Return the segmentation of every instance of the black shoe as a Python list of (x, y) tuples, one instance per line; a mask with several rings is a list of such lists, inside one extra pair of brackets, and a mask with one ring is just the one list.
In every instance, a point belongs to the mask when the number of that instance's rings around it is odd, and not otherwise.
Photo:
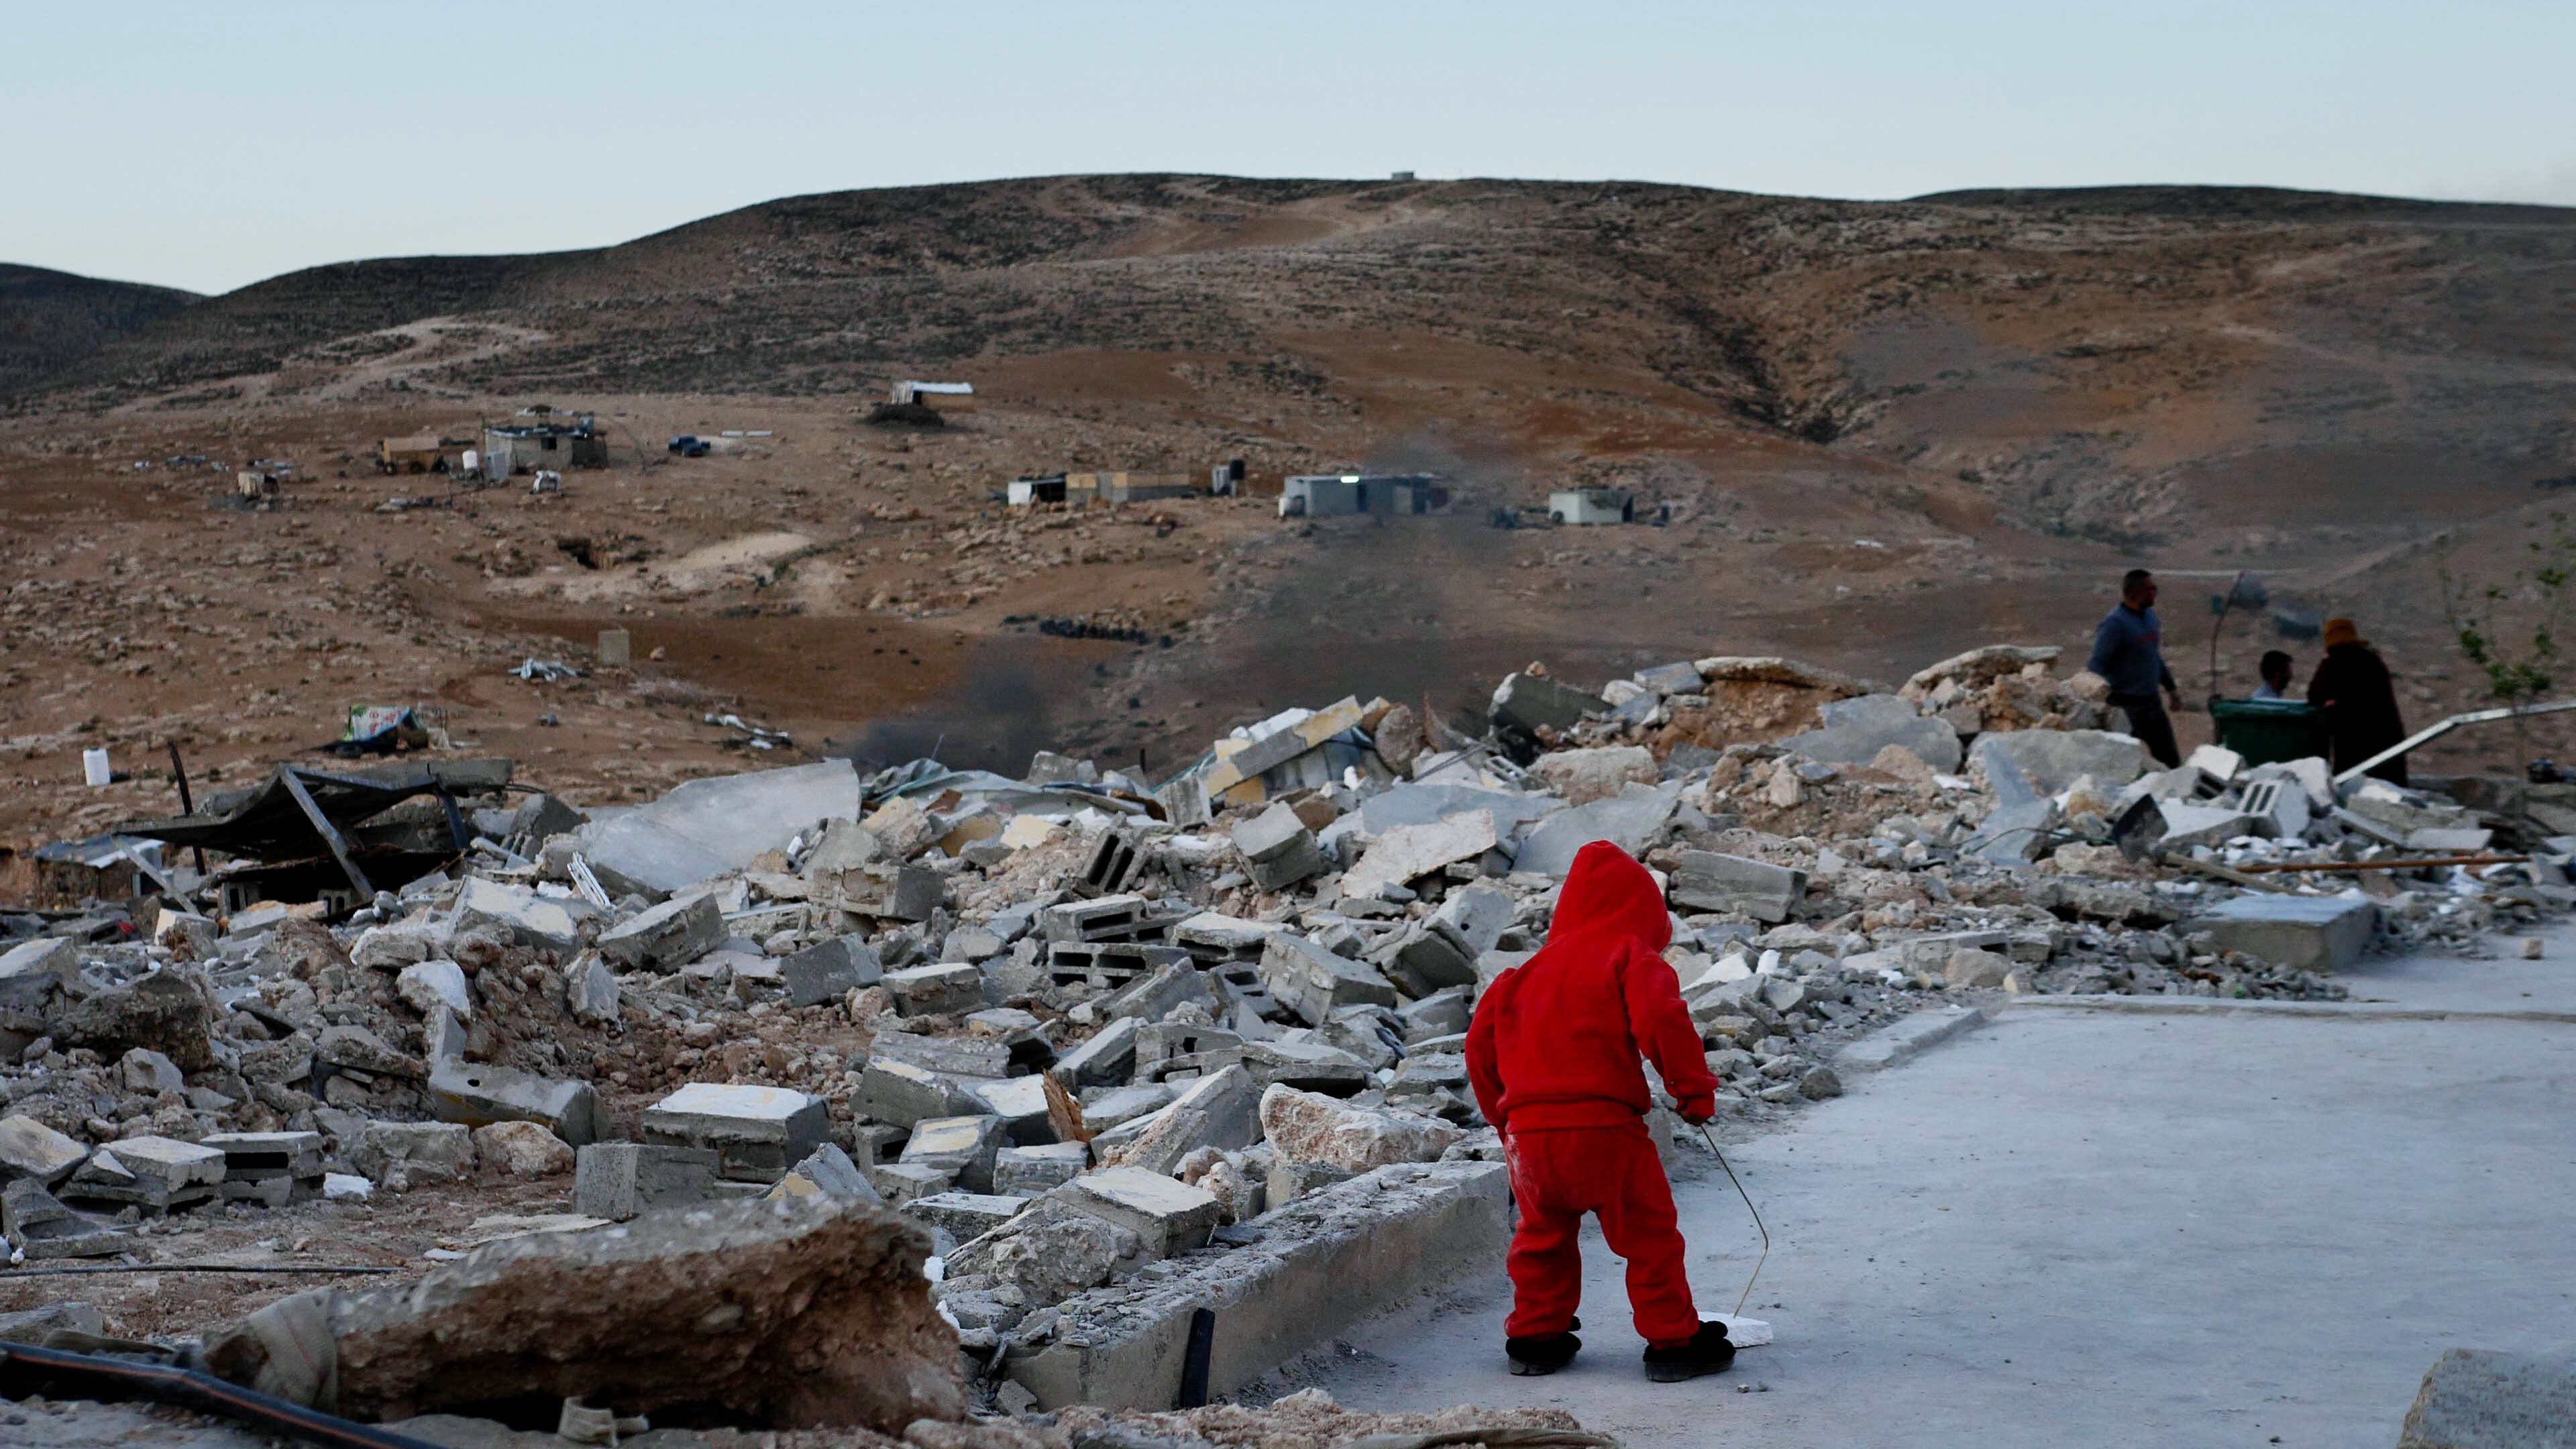
[(1722, 1323), (1712, 1321), (1703, 1323), (1689, 1345), (1671, 1349), (1648, 1347), (1643, 1356), (1646, 1377), (1652, 1382), (1672, 1383), (1723, 1371), (1731, 1365), (1735, 1350)]
[(1573, 1332), (1561, 1334), (1507, 1339), (1506, 1350), (1512, 1374), (1518, 1376), (1542, 1376), (1552, 1374), (1567, 1366), (1575, 1357), (1581, 1346), (1581, 1341)]

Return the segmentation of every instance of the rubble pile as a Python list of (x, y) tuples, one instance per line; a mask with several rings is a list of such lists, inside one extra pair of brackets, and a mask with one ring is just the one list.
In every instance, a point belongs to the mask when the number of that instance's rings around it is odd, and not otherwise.
[[(1854, 1039), (1925, 1004), (2009, 993), (2338, 998), (2334, 973), (2373, 940), (2485, 950), (2487, 935), (2573, 904), (2551, 787), (2336, 785), (2316, 759), (2257, 765), (2210, 747), (2169, 771), (2104, 723), (2098, 679), (2052, 677), (2054, 651), (1995, 646), (1941, 662), (1890, 692), (1775, 658), (1675, 662), (1590, 691), (1531, 667), (1499, 686), (1481, 739), (1381, 700), (1293, 710), (1237, 731), (1159, 786), (1043, 752), (1021, 780), (920, 762), (866, 777), (842, 759), (691, 782), (646, 805), (589, 815), (544, 795), (449, 816), (471, 839), (442, 865), (357, 904), (113, 907), (12, 917), (0, 969), (0, 1205), (24, 1258), (125, 1253), (142, 1229), (362, 1192), (466, 1191), (495, 1177), (560, 1183), (568, 1238), (752, 1200), (889, 1212), (919, 1232), (936, 1302), (987, 1402), (1166, 1405), (1192, 1311), (1299, 1300), (1298, 1276), (1341, 1275), (1346, 1243), (1433, 1223), (1466, 1258), (1498, 1251), (1509, 1221), (1498, 1144), (1467, 1090), (1464, 1037), (1478, 994), (1542, 944), (1562, 876), (1583, 844), (1612, 840), (1656, 872), (1675, 916), (1671, 961), (1738, 1130), (1843, 1091), (1837, 1058)], [(1304, 1337), (1237, 1341), (1217, 1331), (1215, 1392), (1256, 1379)], [(492, 1361), (489, 1397), (578, 1392), (580, 1374), (546, 1376), (524, 1343)], [(2363, 863), (2435, 851), (2468, 863), (2338, 875), (2257, 869)], [(420, 1408), (418, 1351), (380, 1403)], [(295, 774), (293, 784), (339, 792), (362, 835), (365, 789)], [(1666, 1103), (1650, 1122), (1670, 1153), (1689, 1150)], [(1449, 1270), (1427, 1227), (1418, 1272)], [(602, 1371), (619, 1407), (651, 1395)]]

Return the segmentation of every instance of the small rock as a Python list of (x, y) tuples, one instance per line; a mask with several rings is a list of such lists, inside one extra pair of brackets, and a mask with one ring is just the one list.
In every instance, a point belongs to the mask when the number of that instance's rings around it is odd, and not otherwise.
[(522, 1120), (491, 1123), (471, 1132), (476, 1154), (484, 1168), (527, 1179), (543, 1178), (571, 1172), (576, 1164), (576, 1151), (539, 1124)]

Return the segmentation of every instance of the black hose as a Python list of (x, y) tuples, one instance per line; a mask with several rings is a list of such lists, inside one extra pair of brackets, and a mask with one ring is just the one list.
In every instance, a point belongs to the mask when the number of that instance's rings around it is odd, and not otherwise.
[(440, 1449), (426, 1441), (374, 1426), (356, 1423), (282, 1400), (204, 1373), (179, 1368), (0, 1341), (0, 1392), (14, 1399), (49, 1390), (51, 1397), (75, 1396), (116, 1402), (140, 1400), (169, 1404), (232, 1419), (271, 1433), (337, 1449)]

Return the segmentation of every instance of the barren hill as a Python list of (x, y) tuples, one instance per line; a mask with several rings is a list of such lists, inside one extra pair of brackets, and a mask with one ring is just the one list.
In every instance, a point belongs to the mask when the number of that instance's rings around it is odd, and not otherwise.
[(0, 263), (0, 399), (62, 371), (113, 340), (125, 338), (198, 300), (195, 294), (175, 289), (92, 278), (40, 268)]

